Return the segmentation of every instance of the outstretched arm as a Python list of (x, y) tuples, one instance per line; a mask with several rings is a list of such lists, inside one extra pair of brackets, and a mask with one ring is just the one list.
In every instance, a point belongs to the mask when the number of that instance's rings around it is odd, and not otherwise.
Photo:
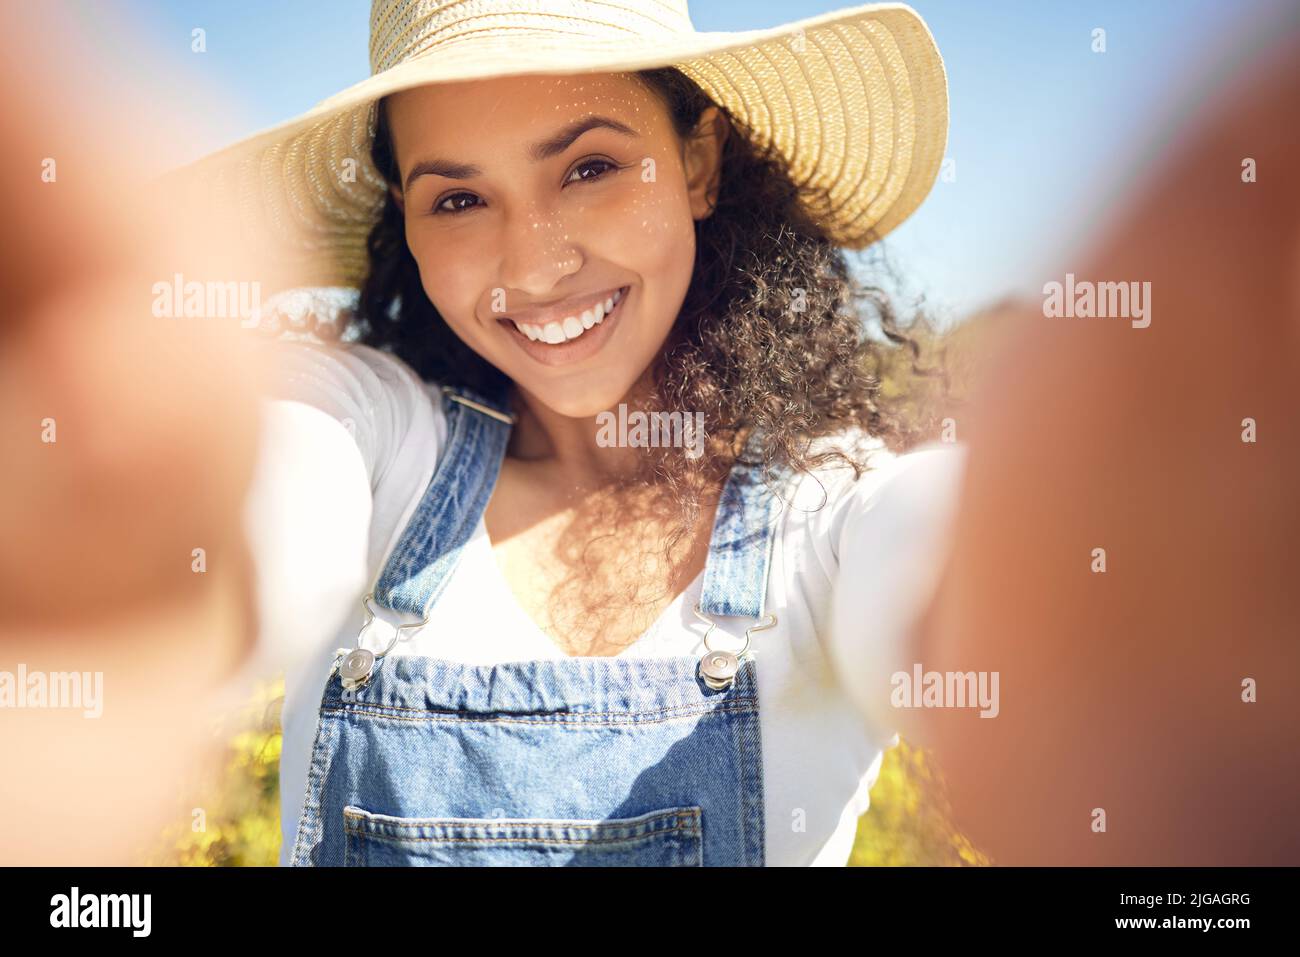
[[(1000, 673), (1000, 713), (990, 721), (971, 711), (924, 709), (912, 713), (916, 743), (932, 746), (947, 778), (958, 823), (999, 864), (1294, 864), (1300, 860), (1300, 830), (1293, 826), (1300, 770), (1299, 552), (1300, 419), (1296, 416), (1300, 363), (1300, 139), (1300, 45), (1293, 27), (1266, 57), (1257, 56), (1248, 82), (1217, 88), (1194, 125), (1128, 203), (1124, 219), (1060, 272), (1094, 280), (1150, 282), (1150, 324), (1141, 329), (1124, 320), (1047, 319), (1036, 306), (1006, 323), (1016, 337), (987, 374), (985, 391), (961, 426), (971, 448), (949, 570), (913, 654), (929, 671)], [(1245, 160), (1253, 159), (1257, 180), (1242, 178)]]

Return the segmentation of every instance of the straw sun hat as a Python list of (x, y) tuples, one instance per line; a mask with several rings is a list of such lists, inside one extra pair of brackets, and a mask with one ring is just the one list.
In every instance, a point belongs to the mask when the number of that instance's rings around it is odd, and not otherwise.
[(944, 65), (927, 26), (910, 7), (892, 2), (847, 8), (768, 29), (738, 32), (696, 32), (684, 0), (373, 0), (370, 24), (371, 77), (329, 98), (307, 112), (187, 166), (178, 175), (192, 197), (238, 216), (240, 229), (274, 264), (303, 285), (358, 287), (369, 269), (365, 241), (382, 208), (387, 187), (369, 159), (379, 97), (428, 83), (536, 73), (628, 72), (673, 65), (733, 116), (758, 147), (774, 146), (796, 185), (825, 189), (830, 203), (808, 211), (836, 244), (858, 250), (891, 231), (918, 207), (934, 183), (946, 145), (948, 106)]

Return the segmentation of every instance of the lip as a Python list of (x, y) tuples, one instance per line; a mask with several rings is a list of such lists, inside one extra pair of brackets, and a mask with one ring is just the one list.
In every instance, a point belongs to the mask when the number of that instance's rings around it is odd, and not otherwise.
[[(502, 329), (533, 359), (542, 365), (557, 366), (579, 362), (598, 352), (621, 321), (632, 287), (628, 285), (608, 291), (603, 298), (607, 298), (617, 292), (621, 292), (620, 301), (601, 323), (587, 330), (576, 339), (562, 343), (552, 344), (532, 340), (518, 330), (511, 319), (503, 317), (497, 320)], [(590, 301), (593, 305), (598, 299), (593, 296)]]

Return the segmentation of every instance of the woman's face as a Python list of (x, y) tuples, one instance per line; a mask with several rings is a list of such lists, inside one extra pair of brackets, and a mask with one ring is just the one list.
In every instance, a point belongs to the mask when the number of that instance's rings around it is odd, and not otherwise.
[[(406, 235), (427, 296), (457, 335), (472, 349), (510, 377), (532, 399), (567, 417), (589, 417), (620, 402), (655, 358), (676, 319), (690, 281), (695, 252), (695, 220), (708, 216), (721, 157), (721, 135), (678, 140), (663, 102), (628, 74), (511, 77), (422, 87), (392, 96), (388, 114), (403, 190), (393, 190), (404, 211)], [(703, 130), (726, 135), (715, 106), (702, 119)]]

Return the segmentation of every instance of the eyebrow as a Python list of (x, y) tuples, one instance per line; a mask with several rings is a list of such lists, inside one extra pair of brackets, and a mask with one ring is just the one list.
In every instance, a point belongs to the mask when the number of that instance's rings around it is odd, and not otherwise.
[[(563, 127), (554, 134), (530, 146), (527, 151), (528, 157), (534, 162), (541, 162), (563, 152), (583, 134), (593, 129), (604, 128), (634, 138), (640, 135), (637, 131), (615, 119), (599, 115), (592, 115), (574, 121)], [(418, 162), (411, 170), (405, 181), (405, 189), (409, 190), (413, 182), (419, 177), (425, 175), (438, 175), (453, 179), (468, 179), (481, 175), (483, 171), (477, 165), (459, 163), (439, 158)]]

